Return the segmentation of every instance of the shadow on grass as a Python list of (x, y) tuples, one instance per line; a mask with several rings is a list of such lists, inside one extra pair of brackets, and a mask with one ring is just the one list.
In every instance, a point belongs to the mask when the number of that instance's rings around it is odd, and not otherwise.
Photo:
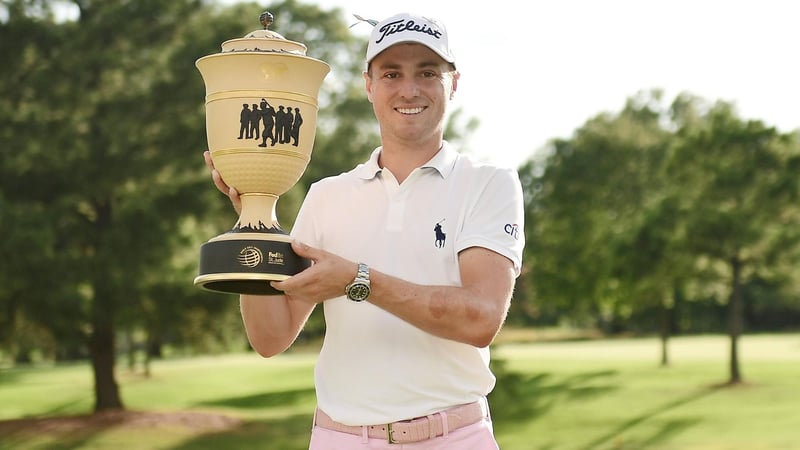
[(19, 370), (14, 368), (0, 368), (0, 385), (5, 384), (9, 384), (13, 383), (23, 377), (23, 373)]
[[(203, 409), (235, 410), (241, 413), (233, 416), (188, 410), (171, 412), (117, 411), (69, 416), (63, 415), (51, 415), (70, 408), (67, 404), (55, 407), (47, 416), (0, 421), (0, 450), (42, 448), (57, 450), (93, 448), (101, 435), (111, 432), (136, 433), (136, 430), (150, 430), (157, 435), (162, 427), (193, 430), (191, 437), (173, 448), (191, 450), (229, 448), (271, 448), (287, 450), (308, 448), (315, 395), (313, 388), (291, 390), (217, 399), (194, 404)], [(265, 419), (239, 419), (234, 416), (247, 416), (260, 409), (265, 411), (280, 409), (285, 412), (278, 417)], [(135, 442), (120, 448), (138, 448)], [(175, 431), (164, 431), (168, 435)]]
[(0, 421), (0, 449), (32, 448), (30, 442), (46, 436), (58, 438), (50, 439), (46, 447), (37, 446), (34, 448), (46, 448), (50, 450), (70, 450), (82, 447), (91, 443), (97, 435), (104, 433), (109, 430), (123, 425), (128, 422), (132, 413), (125, 411), (112, 411), (105, 413), (66, 416), (38, 417)]
[[(720, 387), (707, 387), (656, 406), (620, 424), (606, 433), (596, 438), (580, 449), (584, 450), (592, 450), (610, 442), (631, 429), (652, 419), (657, 416), (679, 407), (698, 401), (720, 389)], [(647, 448), (668, 441), (671, 437), (688, 428), (699, 423), (700, 418), (681, 418), (667, 421), (654, 433), (650, 437), (638, 444), (636, 448)]]
[[(614, 370), (592, 371), (564, 377), (547, 373), (528, 375), (507, 370), (501, 360), (499, 366), (494, 368), (498, 376), (497, 385), (489, 397), (493, 418), (493, 423), (497, 434), (513, 434), (520, 426), (534, 422), (543, 417), (551, 410), (566, 402), (586, 400), (590, 398), (612, 393), (620, 388), (616, 379), (618, 372)], [(651, 427), (657, 425), (655, 430), (648, 436), (638, 439), (635, 448), (646, 448), (655, 447), (669, 441), (672, 437), (699, 423), (701, 418), (686, 417), (664, 420), (654, 425), (651, 420), (672, 410), (700, 400), (723, 388), (723, 386), (711, 386), (699, 389), (680, 397), (659, 404), (621, 423), (584, 445), (574, 447), (583, 450), (594, 450), (600, 448), (628, 448), (629, 443), (622, 442), (623, 436), (628, 432), (645, 423), (649, 423)], [(540, 449), (551, 448), (548, 444)]]
[[(16, 420), (0, 422), (0, 449), (30, 449), (67, 450), (97, 448), (99, 436), (113, 432), (121, 433), (119, 439), (125, 440), (119, 448), (132, 449), (147, 448), (152, 445), (179, 450), (204, 450), (264, 448), (286, 450), (307, 450), (311, 431), (312, 413), (288, 414), (279, 418), (243, 420), (231, 416), (192, 412), (156, 413), (125, 411), (116, 411), (107, 413), (75, 416)], [(146, 433), (165, 436), (175, 436), (176, 430), (178, 435), (189, 433), (179, 444), (167, 445), (149, 435), (141, 444), (136, 442), (137, 433)]]
[(307, 450), (311, 432), (312, 414), (298, 414), (280, 419), (256, 420), (249, 420), (234, 428), (200, 435), (171, 448), (171, 450), (207, 450), (230, 449), (253, 449), (258, 448), (288, 450)]
[[(23, 427), (19, 427), (12, 421), (4, 421), (0, 426), (0, 450), (9, 450), (21, 448), (29, 448), (30, 442), (34, 433)], [(89, 433), (83, 431), (79, 432), (67, 432), (59, 435), (59, 441), (42, 448), (46, 448), (49, 450), (67, 450), (79, 448), (86, 443), (91, 441), (93, 436), (100, 431)], [(49, 434), (54, 432), (51, 430), (42, 430), (35, 433), (38, 434)]]
[(81, 406), (84, 404), (90, 404), (94, 399), (88, 400), (82, 397), (77, 399), (62, 402), (60, 405), (55, 405), (46, 411), (41, 415), (47, 417), (65, 415), (72, 413), (76, 411), (81, 411)]
[(556, 377), (548, 373), (529, 375), (508, 371), (505, 367), (504, 361), (493, 362), (493, 369), (498, 377), (497, 385), (489, 397), (495, 430), (499, 432), (512, 431), (518, 428), (521, 423), (530, 423), (532, 418), (542, 417), (559, 402), (566, 400), (580, 400), (602, 395), (618, 388), (611, 381), (618, 372), (611, 370), (595, 371), (577, 374), (567, 377)]
[(313, 402), (315, 398), (315, 393), (313, 388), (300, 389), (236, 397), (205, 401), (196, 403), (195, 406), (208, 407), (219, 407), (250, 410), (274, 407), (284, 407), (306, 403)]
[[(225, 448), (237, 449), (254, 448), (265, 448), (287, 450), (307, 450), (309, 442), (313, 415), (313, 407), (309, 407), (307, 413), (288, 414), (280, 418), (246, 420), (236, 427), (203, 434), (172, 448), (176, 450), (207, 450)], [(220, 399), (195, 403), (198, 407), (227, 408), (237, 409), (241, 411), (276, 408), (289, 408), (315, 404), (315, 392), (313, 388), (307, 388)]]

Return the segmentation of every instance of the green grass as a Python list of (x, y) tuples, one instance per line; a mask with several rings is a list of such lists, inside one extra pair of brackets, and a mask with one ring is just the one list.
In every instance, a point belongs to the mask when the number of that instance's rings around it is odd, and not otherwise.
[(672, 365), (668, 368), (658, 368), (658, 342), (654, 339), (629, 339), (503, 346), (495, 355), (507, 360), (508, 369), (516, 374), (514, 383), (499, 386), (496, 394), (504, 400), (503, 408), (495, 408), (496, 430), (503, 449), (704, 449), (800, 449), (800, 335), (779, 336), (749, 336), (742, 339), (740, 353), (745, 384), (733, 387), (723, 386), (728, 379), (728, 339), (723, 337), (695, 337), (674, 339), (670, 347)]
[[(728, 340), (723, 336), (673, 338), (670, 346), (671, 366), (659, 368), (659, 346), (657, 339), (592, 340), (565, 342), (508, 343), (497, 346), (495, 357), (503, 362), (500, 382), (491, 399), (497, 437), (503, 450), (593, 450), (598, 449), (767, 450), (800, 449), (800, 334), (743, 336), (740, 354), (744, 385), (727, 388)], [(174, 412), (183, 411), (223, 414), (238, 419), (233, 428), (205, 430), (173, 423), (144, 426), (120, 426), (112, 422), (91, 428), (52, 428), (34, 434), (0, 423), (0, 449), (172, 449), (179, 450), (263, 448), (281, 450), (306, 449), (314, 404), (313, 377), (315, 354), (297, 352), (266, 360), (251, 354), (155, 361), (150, 379), (119, 368), (118, 375), (126, 408), (138, 411)], [(0, 420), (49, 416), (88, 414), (93, 404), (91, 371), (88, 364), (0, 370)]]

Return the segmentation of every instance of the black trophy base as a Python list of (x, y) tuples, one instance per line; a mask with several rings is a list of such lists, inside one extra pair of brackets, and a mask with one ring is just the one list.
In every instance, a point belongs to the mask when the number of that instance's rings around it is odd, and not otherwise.
[(211, 240), (201, 246), (200, 255), (199, 275), (194, 279), (194, 284), (211, 291), (226, 293), (264, 295), (282, 294), (282, 292), (271, 287), (269, 281), (281, 281), (311, 266), (311, 261), (296, 254), (291, 248), (291, 243), (286, 241), (284, 235), (264, 233), (264, 237)]

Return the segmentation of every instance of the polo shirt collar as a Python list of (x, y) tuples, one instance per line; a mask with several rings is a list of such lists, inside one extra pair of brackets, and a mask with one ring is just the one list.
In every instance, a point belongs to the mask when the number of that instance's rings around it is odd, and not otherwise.
[[(446, 141), (443, 141), (443, 146), (430, 160), (421, 166), (421, 168), (431, 168), (437, 170), (444, 179), (453, 171), (459, 155)], [(367, 161), (356, 168), (357, 177), (367, 180), (374, 178), (383, 169), (379, 166), (378, 161), (382, 147), (377, 147), (371, 154)]]

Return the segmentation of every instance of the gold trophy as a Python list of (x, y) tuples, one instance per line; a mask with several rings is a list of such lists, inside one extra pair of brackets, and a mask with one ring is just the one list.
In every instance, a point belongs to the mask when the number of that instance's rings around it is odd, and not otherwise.
[(205, 107), (208, 145), (215, 166), (225, 182), (240, 193), (242, 204), (240, 216), (232, 230), (211, 239), (201, 246), (199, 272), (193, 283), (211, 291), (250, 294), (275, 294), (281, 293), (270, 286), (269, 281), (286, 279), (310, 266), (310, 261), (295, 254), (291, 248), (291, 238), (281, 229), (276, 216), (276, 203), (279, 197), (297, 183), (309, 163), (316, 132), (319, 88), (331, 68), (325, 63), (307, 56), (305, 44), (288, 40), (279, 34), (267, 29), (273, 22), (273, 15), (266, 11), (259, 17), (264, 29), (254, 31), (242, 38), (224, 41), (221, 52), (200, 58), (196, 62), (206, 87)]

